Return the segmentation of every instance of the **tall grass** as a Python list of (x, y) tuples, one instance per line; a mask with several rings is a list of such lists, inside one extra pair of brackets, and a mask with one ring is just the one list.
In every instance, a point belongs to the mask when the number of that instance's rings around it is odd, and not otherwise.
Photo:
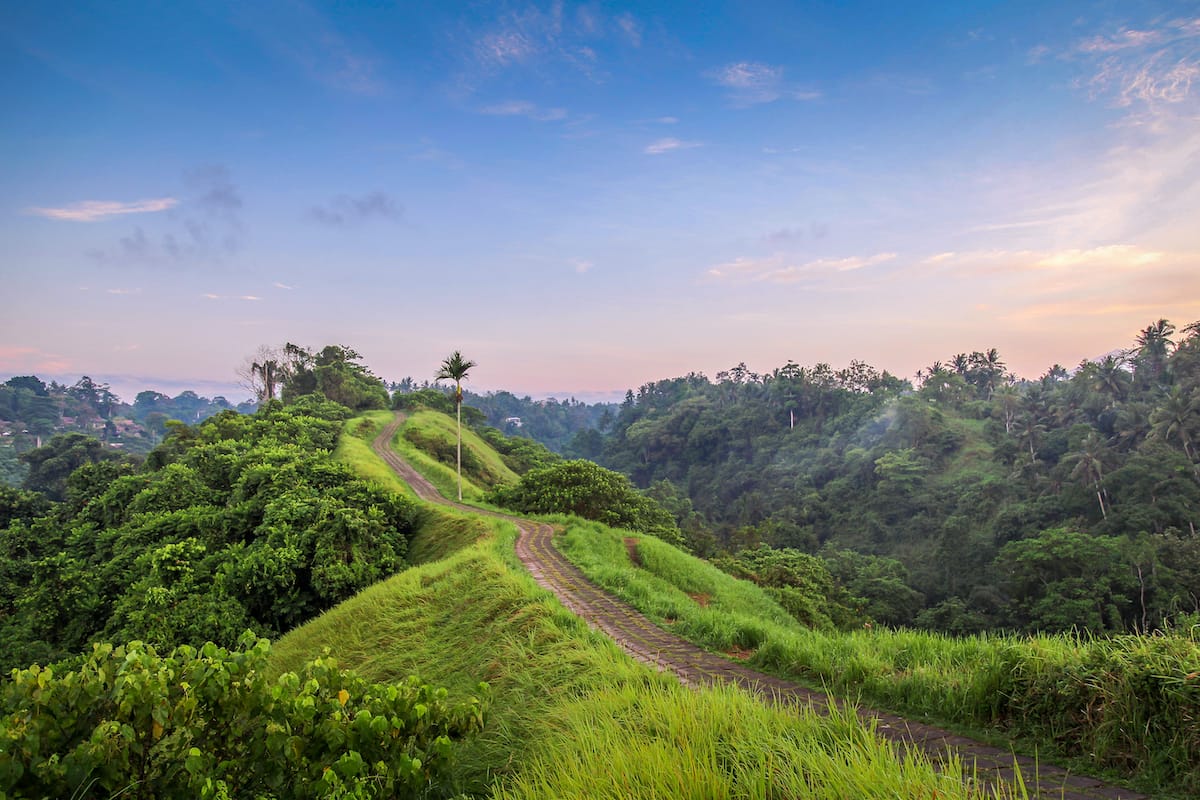
[[(454, 464), (444, 464), (424, 448), (434, 445), (452, 449), (455, 445), (455, 419), (440, 412), (424, 410), (408, 415), (392, 444), (395, 450), (424, 475), (445, 497), (455, 497), (457, 493), (457, 475)], [(520, 479), (503, 461), (497, 452), (471, 430), (463, 428), (462, 435), (464, 465), (463, 480), (463, 498), (469, 500), (480, 501), (493, 485), (500, 483), (515, 483)], [(469, 460), (478, 465), (477, 474), (474, 478), (465, 466)], [(425, 446), (414, 443), (414, 439)]]
[[(491, 686), (486, 731), (462, 747), (453, 775), (454, 790), (503, 797), (649, 797), (906, 796), (965, 798), (986, 796), (966, 786), (958, 766), (936, 768), (915, 756), (896, 754), (851, 714), (835, 719), (769, 707), (733, 688), (690, 692), (673, 680), (631, 660), (608, 639), (592, 631), (535, 584), (517, 564), (513, 552), (514, 529), (504, 522), (490, 521), (490, 535), (435, 562), (413, 568), (371, 588), (284, 637), (272, 650), (272, 668), (283, 672), (327, 649), (341, 667), (352, 668), (374, 681), (398, 680), (411, 673), (459, 692), (470, 691), (480, 679)], [(414, 541), (414, 549), (430, 546), (419, 538), (439, 535), (439, 510), (430, 510), (432, 525)], [(799, 788), (808, 785), (825, 791), (779, 795), (773, 787)]]
[(492, 795), (502, 800), (629, 798), (672, 800), (685, 797), (766, 799), (775, 798), (958, 798), (974, 796), (1016, 797), (1022, 793), (1014, 787), (998, 787), (993, 795), (964, 786), (961, 762), (950, 762), (942, 773), (934, 772), (927, 761), (907, 757), (877, 737), (850, 711), (836, 711), (828, 719), (806, 709), (794, 714), (766, 706), (743, 692), (725, 687), (695, 693), (677, 686), (642, 689), (627, 687), (604, 690), (554, 709), (547, 720), (550, 733), (536, 741), (526, 765)]
[(1025, 738), (1044, 753), (1077, 758), (1092, 770), (1111, 769), (1156, 793), (1200, 794), (1200, 645), (1192, 632), (1104, 638), (988, 635), (957, 637), (927, 632), (880, 629), (837, 634), (807, 629), (771, 610), (771, 601), (748, 588), (736, 590), (721, 585), (735, 580), (651, 537), (640, 537), (637, 547), (641, 567), (630, 562), (622, 539), (631, 535), (581, 521), (569, 521), (558, 545), (589, 577), (683, 637), (714, 651), (753, 650), (749, 663), (759, 669), (909, 714)]
[[(533, 582), (514, 554), (515, 529), (510, 523), (431, 508), (409, 551), (427, 562), (374, 586), (284, 637), (272, 650), (272, 669), (286, 671), (327, 649), (340, 664), (376, 681), (398, 680), (412, 673), (459, 692), (472, 690), (480, 679), (490, 684), (488, 720), (484, 732), (461, 748), (453, 776), (453, 790), (497, 797), (893, 797), (975, 798), (993, 795), (968, 787), (957, 764), (935, 768), (918, 757), (894, 753), (851, 713), (830, 720), (805, 712), (769, 707), (733, 688), (695, 692), (681, 688), (676, 680), (629, 659), (610, 639), (594, 632)], [(342, 452), (359, 469), (374, 455), (351, 446)]]

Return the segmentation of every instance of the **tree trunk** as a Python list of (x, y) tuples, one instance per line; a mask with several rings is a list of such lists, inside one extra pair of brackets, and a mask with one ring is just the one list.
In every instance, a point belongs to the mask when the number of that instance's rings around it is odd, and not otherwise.
[(456, 461), (458, 487), (457, 485), (458, 497), (458, 501), (462, 502), (461, 452), (461, 399), (458, 399), (456, 406), (457, 438)]

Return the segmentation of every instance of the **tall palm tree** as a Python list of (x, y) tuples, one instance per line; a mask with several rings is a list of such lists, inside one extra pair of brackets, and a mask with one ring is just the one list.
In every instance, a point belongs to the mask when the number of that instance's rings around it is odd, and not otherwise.
[(1071, 478), (1078, 479), (1085, 486), (1094, 490), (1102, 513), (1102, 518), (1107, 519), (1107, 509), (1105, 503), (1106, 491), (1103, 487), (1104, 465), (1107, 455), (1105, 441), (1094, 431), (1088, 434), (1081, 443), (1078, 451), (1068, 456), (1068, 462), (1073, 461), (1075, 465), (1071, 473)]
[(1200, 479), (1200, 464), (1196, 464), (1193, 429), (1200, 426), (1200, 389), (1188, 394), (1179, 386), (1174, 386), (1161, 405), (1152, 412), (1149, 419), (1152, 429), (1152, 435), (1165, 440), (1175, 437), (1181, 442), (1186, 457), (1191, 462), (1196, 475)]
[(1143, 363), (1150, 369), (1152, 377), (1156, 381), (1161, 378), (1166, 363), (1167, 357), (1174, 344), (1171, 337), (1175, 330), (1175, 326), (1165, 319), (1160, 319), (1155, 323), (1149, 326), (1139, 333), (1137, 337), (1137, 356), (1139, 363)]
[(448, 358), (444, 359), (439, 370), (435, 375), (435, 379), (451, 379), (455, 381), (455, 391), (457, 434), (457, 449), (456, 460), (458, 483), (458, 500), (462, 502), (461, 451), (461, 408), (463, 396), (461, 383), (467, 376), (470, 369), (476, 366), (475, 362), (464, 359), (460, 352), (456, 350)]

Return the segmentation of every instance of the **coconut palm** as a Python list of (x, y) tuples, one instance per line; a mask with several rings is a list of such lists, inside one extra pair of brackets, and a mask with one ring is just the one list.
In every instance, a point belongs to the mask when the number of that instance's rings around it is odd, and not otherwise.
[(1195, 460), (1195, 438), (1193, 431), (1200, 421), (1200, 391), (1194, 391), (1189, 395), (1180, 386), (1174, 386), (1162, 403), (1149, 417), (1153, 435), (1165, 441), (1176, 437), (1182, 445), (1185, 455), (1192, 464), (1198, 478), (1200, 478), (1200, 467)]
[(456, 462), (458, 482), (458, 500), (462, 502), (461, 451), (461, 408), (463, 396), (461, 383), (467, 376), (470, 369), (476, 366), (475, 362), (464, 359), (458, 350), (443, 361), (440, 368), (436, 374), (435, 379), (450, 379), (455, 381), (455, 392), (457, 435), (457, 445)]
[(1079, 480), (1083, 485), (1094, 490), (1103, 518), (1107, 520), (1107, 509), (1105, 503), (1106, 491), (1102, 485), (1107, 450), (1104, 440), (1094, 431), (1088, 434), (1081, 443), (1078, 451), (1068, 456), (1068, 463), (1075, 462), (1070, 477)]
[(1165, 319), (1160, 319), (1155, 323), (1149, 326), (1139, 333), (1137, 337), (1137, 355), (1138, 363), (1146, 365), (1155, 381), (1160, 379), (1164, 370), (1168, 355), (1174, 344), (1170, 337), (1175, 331), (1175, 326)]

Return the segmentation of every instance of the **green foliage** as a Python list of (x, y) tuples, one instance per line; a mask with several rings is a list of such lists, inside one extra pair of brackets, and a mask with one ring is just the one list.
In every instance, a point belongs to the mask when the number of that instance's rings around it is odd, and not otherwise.
[[(732, 552), (761, 543), (813, 553), (850, 550), (899, 562), (903, 569), (847, 565), (846, 575), (834, 574), (878, 622), (939, 627), (943, 630), (1032, 629), (1153, 630), (1200, 606), (1200, 581), (1183, 557), (1183, 541), (1196, 537), (1200, 505), (1200, 325), (1180, 329), (1160, 319), (1140, 332), (1132, 349), (1069, 369), (1056, 365), (1035, 381), (1009, 375), (999, 353), (991, 349), (959, 354), (917, 372), (916, 387), (856, 362), (844, 369), (789, 363), (761, 376), (740, 365), (711, 379), (697, 374), (645, 384), (630, 393), (601, 440), (581, 442), (600, 464), (623, 472), (639, 487), (674, 486), (691, 507), (661, 492), (698, 553)], [(1099, 541), (1101, 609), (1086, 601), (1083, 574), (1074, 587), (1056, 577), (1049, 592), (1012, 569), (1015, 550), (1003, 551), (1009, 543), (1036, 540), (1049, 530), (1072, 530)], [(714, 533), (711, 546), (690, 530)]]
[(64, 500), (68, 478), (73, 471), (86, 464), (119, 459), (121, 455), (108, 450), (100, 440), (80, 433), (70, 433), (53, 437), (45, 446), (23, 453), (19, 459), (30, 466), (22, 488), (43, 493), (52, 500)]
[(270, 644), (247, 634), (233, 651), (209, 643), (197, 649), (184, 645), (163, 656), (138, 640), (123, 646), (99, 645), (74, 669), (61, 673), (49, 667), (18, 670), (0, 688), (0, 797), (78, 797), (85, 796), (160, 797), (361, 798), (423, 797), (439, 784), (450, 763), (455, 741), (481, 728), (484, 711), (479, 697), (452, 703), (446, 691), (413, 680), (376, 685), (338, 667), (327, 655), (268, 682), (266, 670)]
[(1005, 576), (1003, 585), (1013, 600), (1016, 618), (1027, 620), (1026, 627), (1035, 631), (1062, 632), (1076, 628), (1095, 632), (1122, 627), (1120, 608), (1128, 604), (1135, 587), (1134, 577), (1128, 569), (1120, 541), (1112, 538), (1094, 536), (1063, 528), (1053, 528), (1029, 539), (1008, 543), (997, 556), (996, 563), (1001, 574)]
[(283, 381), (280, 396), (284, 402), (291, 402), (306, 395), (317, 395), (355, 411), (387, 408), (389, 404), (388, 392), (382, 381), (357, 361), (362, 358), (353, 348), (337, 345), (328, 345), (317, 352), (290, 343), (283, 349), (286, 362), (282, 368)]
[(845, 628), (861, 624), (861, 619), (850, 606), (855, 601), (844, 590), (837, 586), (824, 561), (814, 556), (792, 549), (776, 549), (763, 545), (741, 550), (736, 555), (715, 559), (714, 564), (734, 576), (748, 580), (767, 589), (773, 598), (803, 625), (815, 628)]
[(488, 499), (498, 505), (529, 513), (551, 513), (572, 514), (611, 526), (650, 533), (682, 546), (683, 541), (672, 516), (655, 501), (636, 490), (625, 476), (584, 460), (566, 460), (526, 473), (515, 486), (497, 488)]
[(532, 469), (549, 466), (561, 460), (561, 456), (534, 439), (506, 435), (496, 428), (483, 426), (476, 429), (476, 433), (500, 455), (506, 465), (514, 472), (520, 475)]
[(86, 464), (65, 480), (65, 502), (33, 517), (18, 508), (0, 536), (0, 651), (5, 669), (37, 660), (45, 663), (77, 653), (100, 636), (113, 640), (142, 639), (159, 647), (208, 640), (227, 646), (247, 627), (262, 635), (278, 635), (405, 566), (408, 540), (420, 522), (420, 510), (411, 501), (360, 478), (330, 455), (349, 412), (342, 406), (314, 396), (289, 407), (272, 401), (252, 417), (226, 411), (193, 428), (177, 423), (140, 473), (117, 461)]
[(885, 625), (897, 626), (913, 618), (923, 604), (922, 596), (908, 585), (906, 568), (896, 559), (867, 555), (850, 550), (825, 549), (821, 555), (833, 577), (849, 596), (849, 602), (870, 620)]
[[(309, 654), (328, 646), (340, 660), (375, 680), (391, 680), (418, 668), (428, 679), (468, 688), (466, 676), (484, 676), (492, 690), (487, 728), (460, 748), (452, 789), (476, 796), (521, 797), (696, 796), (702, 786), (714, 797), (772, 797), (771, 788), (784, 779), (798, 797), (807, 774), (832, 797), (872, 796), (985, 797), (967, 784), (957, 763), (940, 766), (941, 775), (917, 758), (899, 759), (850, 713), (833, 720), (772, 708), (734, 689), (691, 690), (629, 658), (546, 595), (514, 560), (510, 524), (475, 518), (494, 532), (460, 541), (466, 545), (440, 561), (410, 570), (371, 588), (283, 638), (272, 655), (278, 669), (295, 669)], [(651, 536), (638, 545), (645, 558), (669, 572), (685, 554)], [(753, 592), (785, 622), (789, 616), (763, 596), (762, 590), (703, 564), (711, 580)], [(579, 541), (611, 541), (622, 558), (626, 552), (618, 531), (601, 535), (595, 523), (582, 524)], [(413, 549), (425, 549), (425, 538), (442, 538), (448, 530), (439, 512), (414, 540)]]

